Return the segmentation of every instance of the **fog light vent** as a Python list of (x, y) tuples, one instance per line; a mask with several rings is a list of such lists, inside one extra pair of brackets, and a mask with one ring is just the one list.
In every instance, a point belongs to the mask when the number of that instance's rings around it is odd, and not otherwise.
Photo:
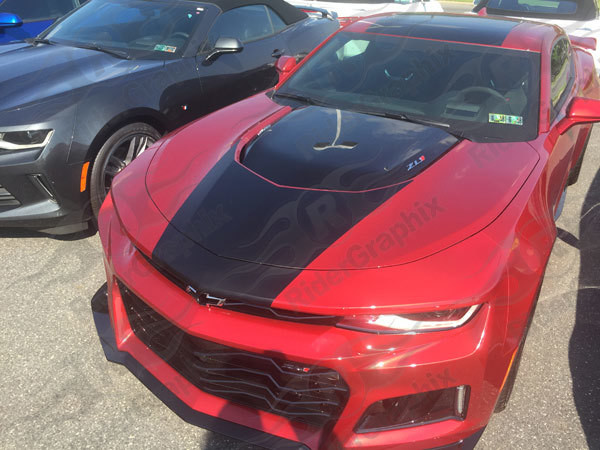
[(1, 185), (0, 186), (0, 207), (7, 206), (19, 206), (20, 202), (5, 188)]
[(466, 416), (469, 395), (470, 389), (468, 385), (426, 392), (377, 401), (370, 406), (360, 419), (355, 429), (356, 433), (366, 433), (421, 425), (450, 419), (463, 420)]
[(33, 174), (29, 176), (31, 181), (39, 190), (42, 194), (52, 201), (56, 201), (56, 198), (48, 184), (44, 178), (41, 174)]

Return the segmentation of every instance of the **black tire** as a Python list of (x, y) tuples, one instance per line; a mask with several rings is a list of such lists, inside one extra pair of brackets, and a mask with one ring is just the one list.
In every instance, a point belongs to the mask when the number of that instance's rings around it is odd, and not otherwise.
[(587, 137), (580, 156), (578, 160), (571, 170), (567, 182), (568, 186), (575, 184), (578, 180), (581, 170), (583, 161), (588, 144), (591, 134), (590, 130)]
[(149, 146), (160, 138), (161, 134), (153, 127), (145, 123), (138, 122), (124, 126), (112, 134), (101, 147), (93, 163), (90, 181), (90, 197), (92, 210), (96, 218), (108, 191), (113, 177)]

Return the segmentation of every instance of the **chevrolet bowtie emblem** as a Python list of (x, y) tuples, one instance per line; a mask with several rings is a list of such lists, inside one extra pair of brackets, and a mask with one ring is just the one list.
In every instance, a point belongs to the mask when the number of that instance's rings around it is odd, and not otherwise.
[(199, 293), (196, 289), (191, 286), (187, 286), (185, 291), (195, 299), (197, 303), (201, 305), (222, 307), (226, 303), (227, 299), (219, 297), (213, 296), (207, 293)]

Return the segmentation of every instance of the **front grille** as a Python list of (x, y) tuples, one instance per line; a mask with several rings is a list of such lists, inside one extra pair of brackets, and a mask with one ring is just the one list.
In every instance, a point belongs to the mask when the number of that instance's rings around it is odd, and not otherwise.
[(19, 206), (20, 202), (5, 188), (1, 185), (0, 186), (0, 207), (9, 206)]
[[(333, 326), (340, 320), (340, 316), (328, 315), (318, 315), (276, 308), (246, 299), (244, 300), (227, 298), (226, 302), (221, 308), (238, 312), (278, 320), (291, 321), (305, 324), (324, 325)], [(185, 291), (188, 285), (178, 277), (162, 267), (149, 257), (145, 255), (142, 251), (138, 250), (145, 260), (170, 281)], [(201, 295), (199, 303), (201, 303), (202, 297)]]
[(279, 357), (272, 357), (247, 352), (189, 335), (156, 312), (120, 282), (118, 283), (132, 330), (142, 342), (199, 389), (210, 394), (257, 409), (318, 426), (325, 426), (338, 419), (347, 401), (349, 394), (348, 386), (336, 371), (318, 366), (308, 366)]
[(334, 325), (338, 322), (340, 318), (336, 316), (316, 315), (286, 310), (245, 302), (234, 301), (228, 300), (221, 308), (248, 314), (279, 320), (292, 321), (306, 324), (325, 325)]

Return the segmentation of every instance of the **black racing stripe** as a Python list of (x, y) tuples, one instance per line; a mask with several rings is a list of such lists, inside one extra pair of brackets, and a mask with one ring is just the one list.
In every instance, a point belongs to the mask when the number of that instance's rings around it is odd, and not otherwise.
[(516, 21), (480, 17), (476, 16), (456, 16), (442, 15), (411, 14), (387, 16), (376, 19), (374, 24), (366, 30), (371, 33), (405, 36), (417, 38), (459, 42), (474, 44), (501, 46), (510, 32), (520, 22)]
[(360, 194), (340, 193), (279, 188), (248, 171), (234, 161), (233, 152), (222, 159), (193, 192), (172, 220), (153, 251), (153, 257), (164, 269), (203, 292), (228, 297), (244, 295), (258, 300), (271, 301), (311, 262), (341, 236), (406, 185)]
[[(235, 162), (235, 145), (211, 170), (190, 195), (175, 215), (153, 252), (153, 258), (167, 271), (199, 291), (227, 297), (244, 295), (268, 302), (276, 297), (296, 276), (343, 235), (411, 182), (401, 171), (417, 174), (457, 143), (455, 138), (438, 129), (380, 117), (369, 117), (361, 122), (362, 132), (356, 135), (347, 135), (358, 141), (347, 149), (313, 150), (314, 142), (324, 139), (316, 124), (311, 135), (282, 121), (273, 125), (273, 134), (266, 132), (258, 139), (266, 139), (260, 147), (252, 149), (253, 169), (292, 182), (307, 181), (310, 186), (318, 185), (330, 189), (290, 188), (278, 186)], [(367, 191), (338, 191), (331, 187), (370, 187), (377, 180), (376, 172), (389, 171), (388, 181), (405, 182)], [(336, 135), (336, 121), (320, 120), (322, 126), (333, 128), (330, 139)], [(388, 130), (388, 145), (374, 138)], [(274, 161), (280, 173), (271, 165), (259, 161)], [(333, 268), (348, 266), (343, 260)], [(284, 134), (294, 146), (286, 145)], [(317, 176), (311, 177), (311, 166)], [(312, 114), (318, 115), (318, 109), (313, 109)], [(357, 180), (348, 183), (344, 179)]]
[(223, 164), (215, 168), (208, 177), (199, 184), (172, 220), (172, 226), (215, 254), (245, 261), (302, 269), (340, 237), (407, 184), (403, 184), (384, 189), (361, 193), (302, 190), (278, 187), (252, 173), (233, 161), (233, 155), (229, 155), (230, 164)]
[[(406, 185), (364, 194), (344, 194), (328, 192), (278, 188), (253, 174), (236, 163), (232, 153), (223, 158), (197, 187), (172, 220), (153, 251), (153, 259), (167, 271), (200, 291), (230, 298), (247, 298), (251, 300), (270, 303), (312, 261), (344, 233)], [(218, 256), (232, 253), (236, 258)]]
[(246, 300), (259, 304), (269, 306), (275, 298), (302, 270), (296, 269), (282, 268), (252, 263), (216, 256), (188, 238), (169, 224), (154, 251), (152, 257), (154, 263), (172, 279), (175, 278), (183, 284), (192, 286), (199, 292), (205, 292), (214, 296), (232, 299)]

